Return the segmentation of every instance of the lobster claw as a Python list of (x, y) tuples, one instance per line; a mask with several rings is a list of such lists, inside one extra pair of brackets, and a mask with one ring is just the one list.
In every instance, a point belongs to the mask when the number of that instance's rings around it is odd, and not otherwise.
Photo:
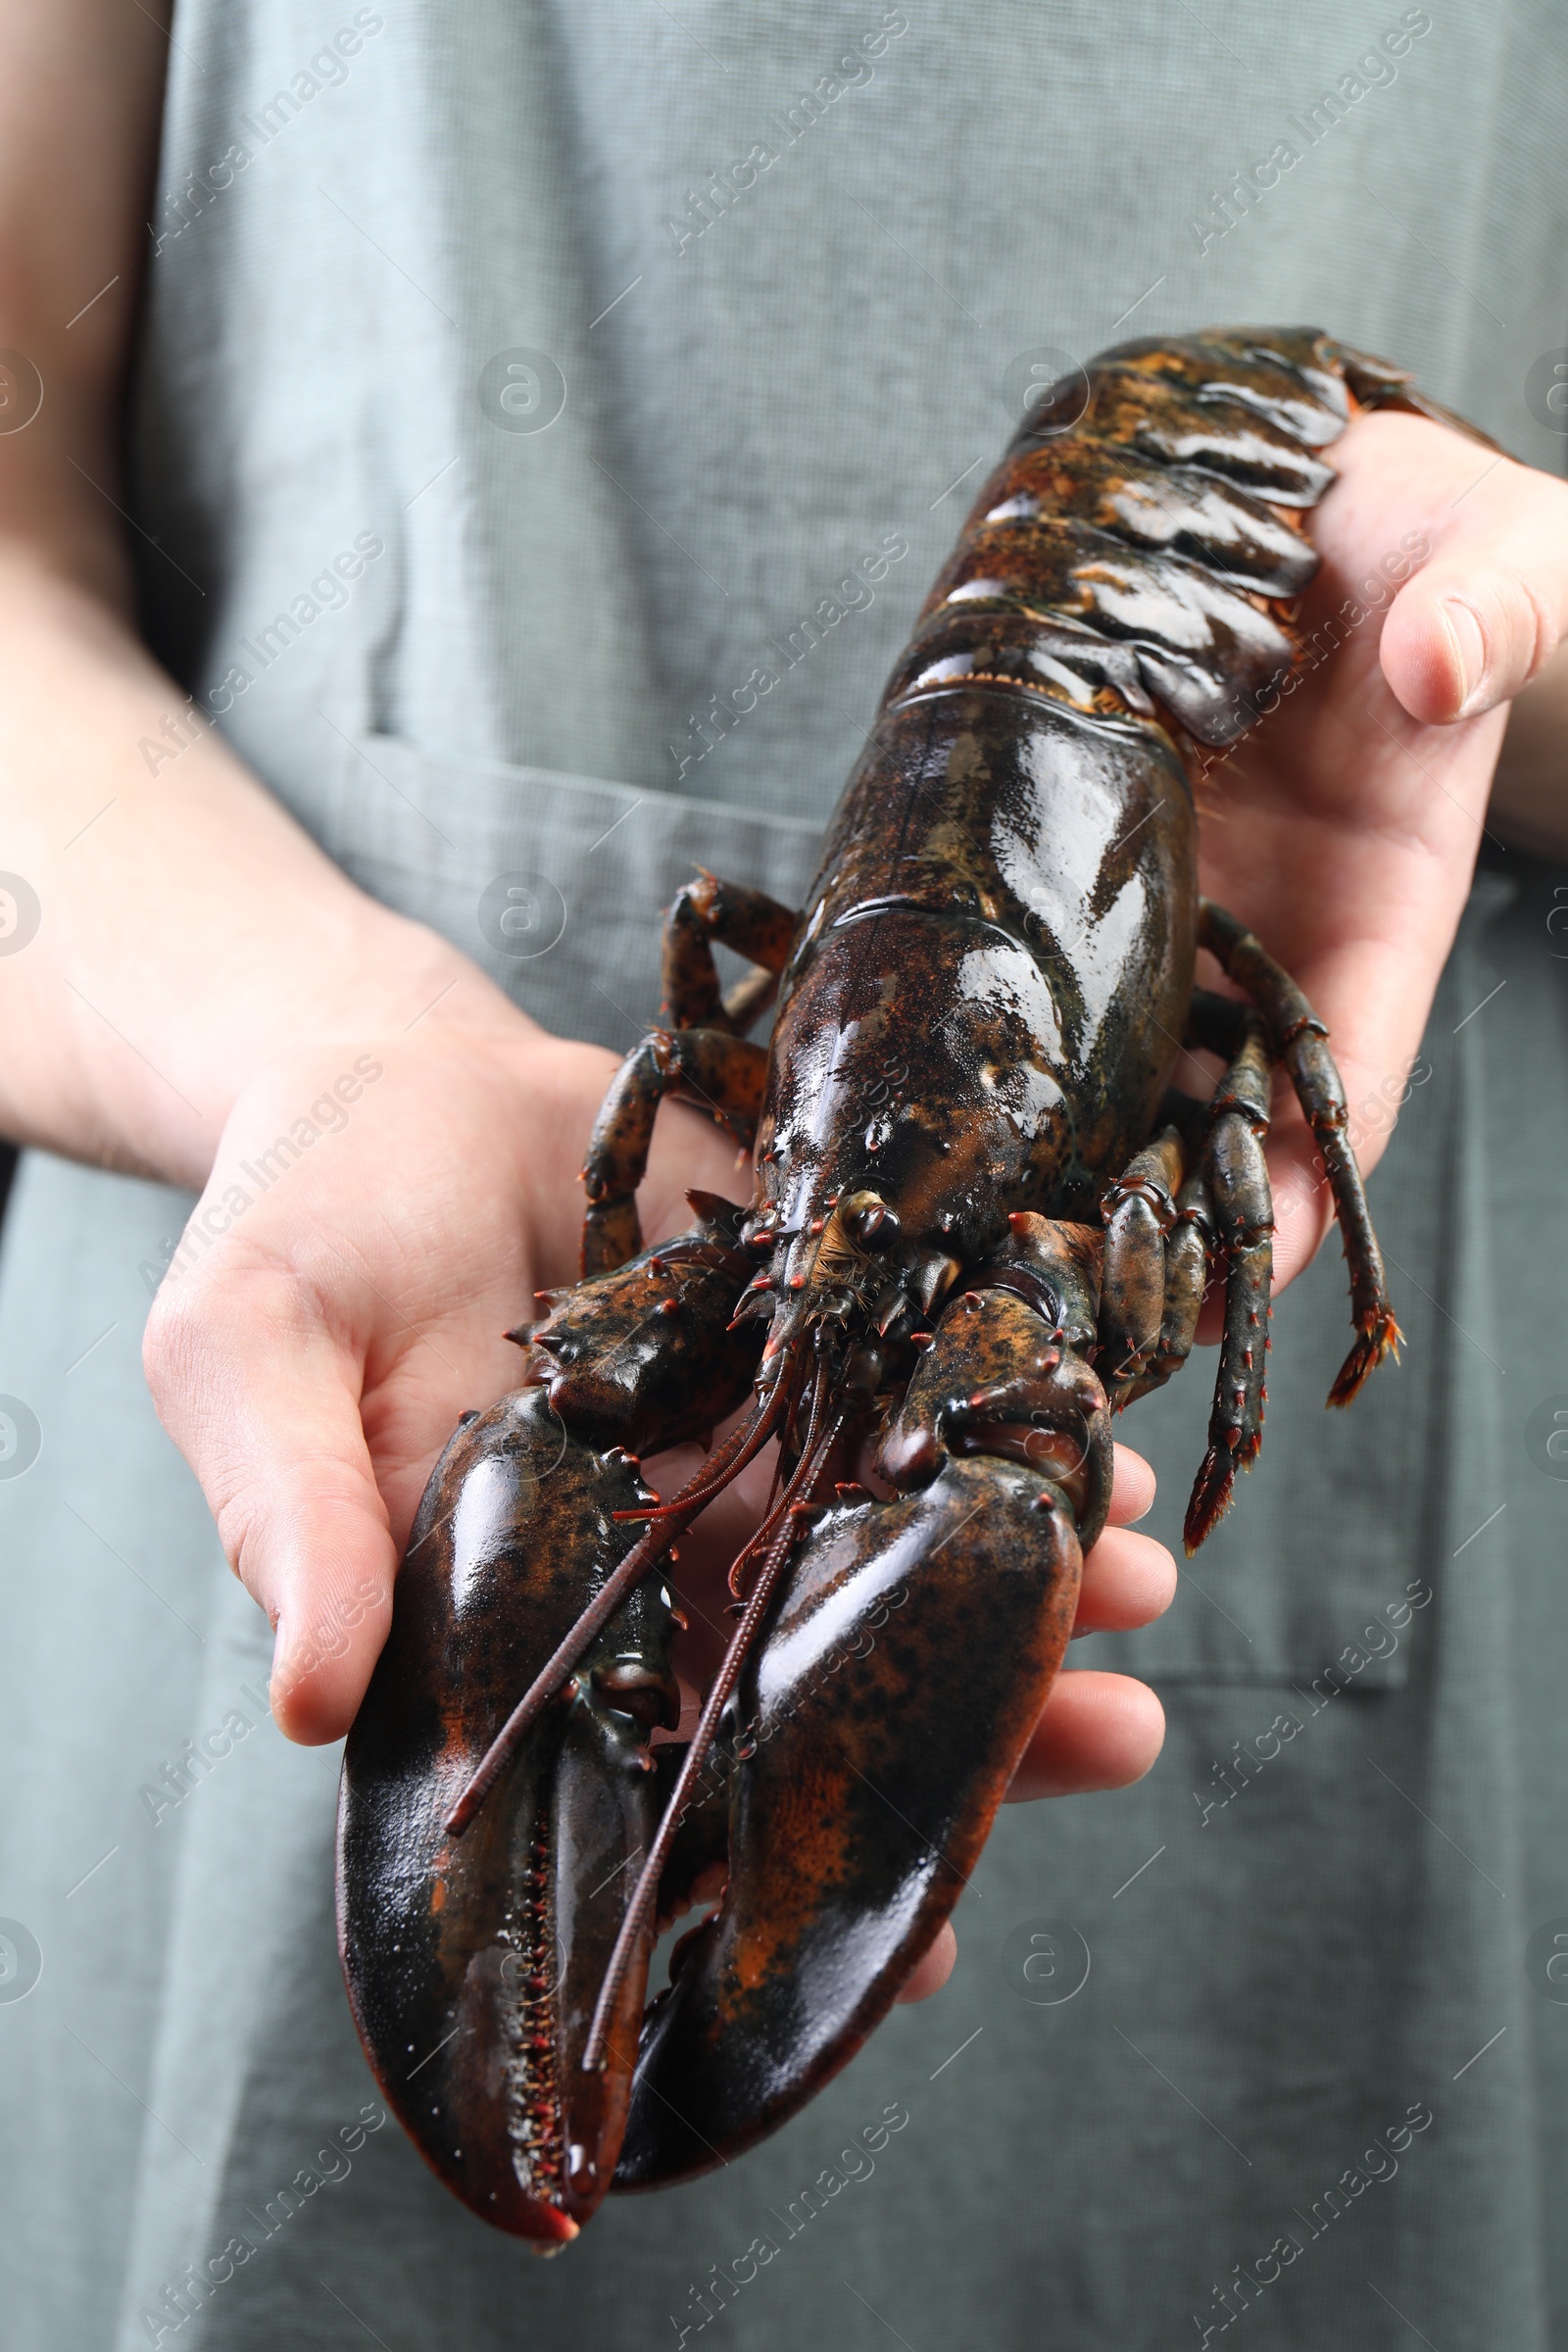
[[(648, 1738), (679, 1722), (679, 1692), (669, 1657), (674, 1612), (660, 1574), (626, 1568), (625, 1592), (612, 1603), (605, 1586), (643, 1543), (652, 1494), (625, 1447), (669, 1445), (726, 1413), (749, 1385), (760, 1334), (727, 1331), (738, 1276), (746, 1273), (715, 1204), (694, 1232), (574, 1291), (531, 1337), (524, 1386), (481, 1415), (466, 1415), (428, 1482), (396, 1588), (392, 1629), (346, 1746), (339, 1811), (339, 1944), (354, 2016), (386, 2097), (439, 2177), (482, 2218), (549, 2248), (573, 2238), (611, 2185), (627, 2107), (655, 1923), (635, 1941), (604, 2030), (604, 2063), (584, 2067), (596, 2006), (663, 1798)], [(603, 1617), (530, 1712), (517, 1704), (586, 1615)], [(658, 1342), (672, 1316), (681, 1322), (687, 1352), (675, 1360)]]
[(1032, 1217), (1016, 1219), (1006, 1253), (947, 1308), (882, 1449), (884, 1473), (914, 1493), (836, 1506), (815, 1524), (736, 1690), (727, 1891), (719, 1911), (687, 1941), (672, 1985), (655, 2001), (645, 2027), (616, 2187), (652, 2187), (730, 2159), (789, 2118), (846, 2063), (887, 2012), (965, 1887), (1061, 1661), (1075, 1615), (1084, 1547), (1102, 1524), (1112, 1470), (1108, 1409), (1085, 1351), (1094, 1344), (1099, 1236)]
[(925, 1492), (888, 1503), (854, 1504), (828, 1511), (795, 1562), (786, 1598), (741, 1684), (730, 1816), (729, 1886), (721, 1910), (688, 1941), (676, 1981), (654, 2004), (645, 2030), (616, 2188), (654, 2187), (730, 2159), (787, 2120), (846, 2064), (883, 2017), (961, 1894), (1044, 1701), (1072, 1627), (1081, 1558), (1069, 1509), (1034, 1470), (1007, 1462), (951, 1459)]
[(639, 1529), (611, 1517), (649, 1499), (631, 1464), (571, 1438), (542, 1388), (523, 1389), (460, 1429), (429, 1484), (400, 1578), (393, 1630), (348, 1741), (340, 1804), (340, 1949), (357, 2025), (389, 2102), (441, 2179), (487, 2221), (549, 2245), (573, 2238), (608, 2187), (621, 2132), (647, 1969), (629, 1971), (604, 2070), (585, 2073), (579, 2061), (624, 1905), (625, 1872), (646, 1845), (657, 1815), (647, 1731), (678, 1721), (678, 1690), (667, 1657), (672, 1610), (657, 1576), (643, 1582), (612, 1619), (557, 1702), (539, 1720), (464, 1837), (452, 1837), (446, 1819), (520, 1692), (580, 1613), (583, 1600), (631, 1547)]

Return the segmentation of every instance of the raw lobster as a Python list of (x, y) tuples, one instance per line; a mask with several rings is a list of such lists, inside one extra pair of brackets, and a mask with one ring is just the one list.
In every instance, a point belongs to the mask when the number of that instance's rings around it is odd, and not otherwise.
[[(1227, 747), (1270, 705), (1297, 657), (1289, 619), (1317, 564), (1299, 520), (1334, 478), (1321, 454), (1359, 403), (1447, 417), (1396, 371), (1303, 328), (1125, 343), (1047, 394), (985, 487), (889, 684), (870, 742), (839, 807), (804, 914), (705, 874), (678, 894), (665, 927), (666, 1014), (613, 1080), (587, 1153), (583, 1280), (524, 1330), (522, 1384), (458, 1429), (430, 1479), (398, 1582), (393, 1629), (347, 1746), (340, 1811), (340, 1938), (353, 2010), (383, 2091), (439, 2176), (484, 2219), (549, 2247), (573, 2237), (607, 2190), (667, 2183), (733, 2156), (798, 2110), (878, 2024), (962, 1891), (1064, 1652), (1086, 1551), (1109, 1503), (1112, 1413), (1183, 1363), (1209, 1276), (1222, 1272), (1226, 1310), (1207, 1448), (1186, 1517), (1189, 1549), (1211, 1529), (1261, 1439), (1271, 1270), (1271, 1202), (1261, 1145), (1278, 1062), (1314, 1129), (1349, 1259), (1354, 1341), (1329, 1400), (1344, 1404), (1398, 1337), (1322, 1022), (1255, 938), (1198, 893), (1193, 778), (1203, 747)], [(680, 1716), (663, 1563), (688, 1524), (773, 1437), (781, 1446), (771, 1507), (731, 1572), (739, 1620), (689, 1744), (652, 1741)], [(691, 1231), (644, 1250), (634, 1200), (659, 1102), (673, 1091), (708, 1106), (755, 1150), (750, 1204), (694, 1194)], [(717, 1863), (723, 1899), (676, 1950), (670, 1986), (643, 2013), (655, 1928)], [(751, 1402), (681, 1491), (661, 1501), (641, 1480), (640, 1458), (710, 1433)], [(1225, 1072), (1206, 1103), (1168, 1089), (1183, 1042), (1218, 1053)], [(1246, 1002), (1194, 988), (1198, 947), (1208, 948)], [(723, 998), (713, 942), (758, 967)], [(778, 993), (770, 1049), (743, 1034)]]

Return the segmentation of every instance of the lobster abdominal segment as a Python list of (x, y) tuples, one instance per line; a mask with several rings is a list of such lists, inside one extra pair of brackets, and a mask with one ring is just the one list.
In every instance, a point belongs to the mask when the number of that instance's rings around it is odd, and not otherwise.
[[(1190, 1549), (1213, 1527), (1262, 1440), (1274, 1219), (1263, 1152), (1275, 1068), (1289, 1076), (1321, 1152), (1349, 1258), (1354, 1342), (1329, 1400), (1344, 1403), (1398, 1338), (1322, 1022), (1246, 926), (1198, 896), (1194, 767), (1254, 723), (1297, 658), (1291, 606), (1317, 566), (1299, 520), (1334, 478), (1322, 454), (1359, 403), (1446, 417), (1398, 371), (1307, 329), (1243, 330), (1123, 344), (1031, 413), (930, 594), (835, 816), (803, 912), (704, 872), (678, 894), (665, 927), (665, 1019), (624, 1060), (587, 1149), (583, 1281), (526, 1330), (519, 1391), (461, 1427), (432, 1476), (398, 1585), (392, 1633), (347, 1747), (340, 1813), (340, 1941), (357, 2021), (387, 2096), (442, 2179), (483, 2218), (547, 2246), (573, 2236), (610, 2186), (648, 2188), (728, 2159), (784, 2121), (855, 2054), (937, 1935), (969, 1878), (1070, 1638), (1082, 1562), (1109, 1508), (1112, 1413), (1171, 1376), (1191, 1352), (1206, 1284), (1223, 1279), (1226, 1317), (1206, 1450), (1186, 1518)], [(774, 1436), (781, 1446), (773, 1507), (731, 1572), (741, 1618), (687, 1750), (650, 1744), (678, 1715), (662, 1563), (682, 1531)], [(659, 1102), (678, 1091), (754, 1147), (748, 1206), (693, 1194), (693, 1232), (645, 1251), (635, 1207)], [(715, 1866), (728, 1871), (720, 1907), (678, 1946), (670, 1984), (642, 2015), (655, 1926)], [(662, 1501), (642, 1487), (637, 1457), (710, 1432), (752, 1402), (686, 1488)], [(1225, 1074), (1206, 1104), (1170, 1091), (1183, 1043), (1218, 1052)], [(1194, 990), (1200, 945), (1250, 1002)], [(725, 996), (714, 945), (748, 956), (756, 970)], [(778, 1017), (765, 1052), (743, 1034), (776, 993)]]

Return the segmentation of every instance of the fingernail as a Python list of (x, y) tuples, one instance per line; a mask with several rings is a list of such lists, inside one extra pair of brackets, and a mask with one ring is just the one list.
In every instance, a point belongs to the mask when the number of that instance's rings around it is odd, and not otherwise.
[(1486, 664), (1485, 641), (1477, 616), (1468, 606), (1455, 600), (1446, 600), (1441, 609), (1452, 641), (1459, 668), (1461, 695), (1457, 716), (1471, 715), (1482, 703)]

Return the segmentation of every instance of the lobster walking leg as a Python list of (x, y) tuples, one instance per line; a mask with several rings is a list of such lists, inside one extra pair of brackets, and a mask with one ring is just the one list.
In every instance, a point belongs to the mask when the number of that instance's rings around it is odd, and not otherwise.
[[(760, 891), (723, 882), (705, 870), (678, 892), (666, 917), (662, 946), (662, 975), (666, 1009), (678, 1028), (715, 1029), (742, 1035), (771, 1000), (790, 954), (800, 916)], [(714, 942), (730, 948), (760, 968), (723, 996), (712, 953)]]
[(1384, 1268), (1355, 1156), (1347, 1132), (1348, 1108), (1343, 1084), (1327, 1044), (1327, 1031), (1303, 993), (1246, 927), (1210, 900), (1200, 905), (1199, 938), (1263, 1014), (1275, 1057), (1284, 1063), (1321, 1153), (1332, 1190), (1349, 1269), (1355, 1341), (1331, 1389), (1330, 1405), (1348, 1404), (1371, 1372), (1391, 1349), (1396, 1352), (1401, 1339), (1388, 1293)]
[[(1228, 1065), (1207, 1104), (1171, 1094), (1165, 1104), (1175, 1123), (1164, 1131), (1166, 1168), (1191, 1168), (1173, 1202), (1155, 1192), (1164, 1234), (1144, 1234), (1137, 1276), (1144, 1332), (1156, 1333), (1144, 1359), (1116, 1356), (1122, 1329), (1108, 1306), (1120, 1221), (1126, 1219), (1135, 1177), (1154, 1164), (1152, 1145), (1107, 1192), (1106, 1268), (1101, 1309), (1102, 1358), (1113, 1376), (1131, 1359), (1136, 1367), (1111, 1394), (1116, 1410), (1162, 1385), (1186, 1359), (1193, 1346), (1209, 1269), (1217, 1260), (1224, 1268), (1226, 1316), (1205, 1454), (1189, 1503), (1184, 1532), (1188, 1552), (1195, 1551), (1229, 1505), (1236, 1467), (1250, 1467), (1261, 1441), (1272, 1267), (1272, 1203), (1260, 1141), (1267, 1132), (1271, 1070), (1267, 1034), (1260, 1016), (1243, 1004), (1200, 990), (1194, 993), (1186, 1042), (1224, 1054)], [(1157, 1307), (1146, 1295), (1156, 1265), (1164, 1280)], [(1180, 1136), (1182, 1149), (1174, 1152), (1165, 1139)]]
[(1144, 1374), (1129, 1388), (1123, 1404), (1163, 1385), (1190, 1355), (1195, 1340), (1215, 1243), (1207, 1191), (1202, 1174), (1195, 1168), (1177, 1194), (1172, 1223), (1164, 1244), (1165, 1296), (1159, 1333), (1153, 1354)]
[(1107, 1189), (1102, 1203), (1105, 1232), (1100, 1311), (1101, 1360), (1114, 1405), (1123, 1401), (1130, 1387), (1144, 1373), (1158, 1344), (1163, 1321), (1167, 1284), (1165, 1237), (1175, 1221), (1174, 1196), (1181, 1184), (1186, 1156), (1181, 1134), (1170, 1125), (1137, 1155)]
[(1205, 1453), (1186, 1512), (1183, 1543), (1191, 1555), (1229, 1506), (1236, 1468), (1250, 1468), (1260, 1446), (1266, 1391), (1266, 1356), (1272, 1275), (1273, 1204), (1261, 1141), (1268, 1129), (1271, 1078), (1268, 1039), (1261, 1017), (1247, 1007), (1198, 990), (1189, 1030), (1191, 1041), (1226, 1052), (1231, 1059), (1202, 1117), (1207, 1127), (1197, 1169), (1210, 1222), (1213, 1248), (1223, 1254), (1226, 1271), (1225, 1319)]
[(634, 1194), (645, 1172), (657, 1109), (665, 1096), (682, 1089), (729, 1126), (748, 1151), (753, 1144), (766, 1079), (767, 1055), (761, 1047), (718, 1030), (651, 1031), (626, 1056), (610, 1087), (590, 1140), (582, 1174), (588, 1204), (584, 1218), (581, 1264), (585, 1277), (612, 1270), (635, 1254), (642, 1243)]

